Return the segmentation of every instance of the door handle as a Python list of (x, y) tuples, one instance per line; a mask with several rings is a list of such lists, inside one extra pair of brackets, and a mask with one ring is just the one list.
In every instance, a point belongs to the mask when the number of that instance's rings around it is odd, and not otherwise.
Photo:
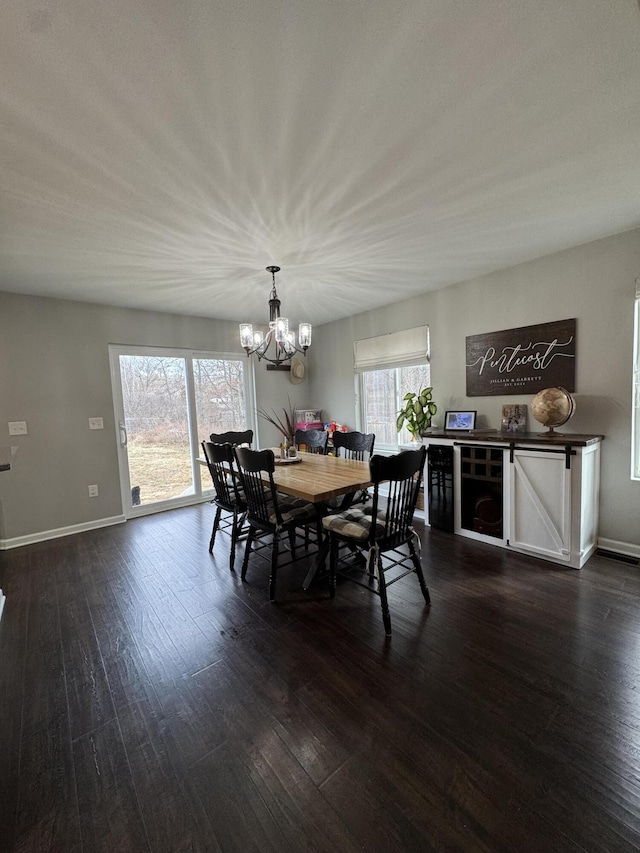
[(120, 437), (120, 441), (121, 447), (125, 448), (128, 443), (128, 436), (125, 424), (123, 422), (119, 422)]

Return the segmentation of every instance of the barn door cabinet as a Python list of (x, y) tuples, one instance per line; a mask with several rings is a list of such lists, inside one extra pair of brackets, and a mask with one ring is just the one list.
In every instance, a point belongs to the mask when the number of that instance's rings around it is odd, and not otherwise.
[(423, 439), (428, 449), (425, 488), (427, 521), (432, 527), (580, 569), (597, 547), (601, 436), (579, 435), (508, 434), (458, 435), (442, 432)]

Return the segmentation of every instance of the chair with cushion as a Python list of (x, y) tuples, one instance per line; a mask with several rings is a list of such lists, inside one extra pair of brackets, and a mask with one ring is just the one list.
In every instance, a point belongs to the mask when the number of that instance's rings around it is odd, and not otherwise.
[(228, 443), (235, 447), (236, 446), (245, 445), (250, 447), (253, 440), (253, 430), (250, 429), (245, 431), (230, 431), (218, 434), (214, 433), (210, 434), (210, 441), (215, 444), (223, 444)]
[(321, 517), (314, 505), (297, 498), (278, 493), (274, 482), (275, 458), (272, 450), (256, 451), (240, 447), (235, 449), (238, 472), (246, 503), (249, 529), (241, 576), (245, 580), (251, 552), (263, 556), (260, 552), (265, 546), (260, 546), (257, 541), (261, 535), (269, 535), (271, 539), (269, 597), (272, 602), (275, 598), (280, 539), (283, 533), (288, 534), (293, 558), (295, 559), (295, 539), (296, 529), (314, 525), (319, 543), (322, 537)]
[(212, 553), (218, 528), (230, 533), (231, 537), (230, 554), (230, 570), (234, 569), (236, 545), (246, 516), (246, 508), (241, 489), (234, 470), (234, 461), (233, 446), (229, 443), (219, 444), (203, 441), (201, 444), (207, 466), (211, 476), (215, 492), (213, 503), (217, 506), (209, 546), (209, 553)]
[[(413, 517), (421, 483), (426, 451), (424, 446), (416, 450), (406, 451), (390, 457), (373, 456), (370, 462), (371, 479), (373, 483), (373, 498), (371, 507), (352, 507), (344, 512), (328, 516), (323, 519), (323, 527), (330, 537), (330, 596), (335, 597), (336, 579), (338, 573), (380, 595), (384, 627), (387, 635), (391, 636), (391, 624), (387, 594), (387, 587), (409, 574), (416, 572), (426, 605), (431, 603), (416, 545), (420, 542), (412, 526)], [(362, 555), (366, 552), (367, 556), (364, 570), (361, 562), (341, 560), (339, 573), (339, 548), (342, 543), (354, 548)], [(368, 572), (368, 584), (352, 576), (353, 571), (363, 572)], [(397, 568), (401, 571), (388, 580), (386, 573)], [(381, 483), (389, 492), (385, 500), (380, 494)], [(371, 587), (375, 577), (378, 589)]]
[(294, 442), (299, 448), (302, 444), (305, 448), (306, 452), (326, 455), (328, 440), (328, 433), (326, 430), (314, 429), (305, 430), (299, 429), (295, 433)]

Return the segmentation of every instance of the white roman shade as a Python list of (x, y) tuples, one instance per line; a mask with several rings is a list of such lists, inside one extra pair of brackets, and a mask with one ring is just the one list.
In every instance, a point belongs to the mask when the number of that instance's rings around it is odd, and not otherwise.
[(429, 327), (425, 325), (383, 335), (355, 341), (354, 346), (354, 369), (356, 373), (373, 370), (386, 369), (429, 362)]

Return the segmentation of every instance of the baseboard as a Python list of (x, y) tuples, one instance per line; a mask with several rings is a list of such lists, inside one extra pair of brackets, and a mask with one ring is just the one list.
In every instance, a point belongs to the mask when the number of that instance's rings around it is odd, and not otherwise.
[(624, 557), (632, 558), (640, 561), (640, 546), (629, 543), (599, 537), (597, 544), (598, 550), (609, 552), (613, 555), (620, 555)]
[(123, 514), (118, 516), (98, 519), (92, 521), (57, 529), (39, 532), (9, 539), (0, 540), (0, 551), (7, 550), (58, 538), (122, 523), (126, 520)]

